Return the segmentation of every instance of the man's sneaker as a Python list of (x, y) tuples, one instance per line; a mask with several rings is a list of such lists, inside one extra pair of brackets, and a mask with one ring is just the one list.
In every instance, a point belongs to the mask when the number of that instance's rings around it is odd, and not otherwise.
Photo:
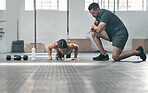
[(142, 46), (140, 46), (135, 50), (140, 51), (138, 52), (140, 53), (135, 56), (140, 56), (140, 57), (144, 62), (146, 59), (146, 54), (145, 54)]
[(94, 61), (108, 61), (109, 59), (108, 53), (107, 55), (100, 54), (99, 56), (93, 58)]

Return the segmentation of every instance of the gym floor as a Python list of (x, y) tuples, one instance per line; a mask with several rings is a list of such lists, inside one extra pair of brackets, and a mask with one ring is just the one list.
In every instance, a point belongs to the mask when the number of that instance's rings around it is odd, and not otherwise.
[[(36, 61), (31, 61), (30, 57), (31, 55), (30, 53), (26, 54), (29, 56), (29, 60), (25, 61), (24, 60), (18, 61), (14, 60), (8, 61), (7, 62), (5, 58), (7, 54), (8, 53), (0, 53), (0, 93), (148, 93), (148, 59), (144, 62), (142, 62), (140, 58), (134, 57), (129, 58), (121, 61), (119, 62), (113, 62), (112, 58), (108, 61), (92, 61), (92, 57), (94, 57), (98, 55), (98, 53), (79, 53), (79, 60), (77, 61), (72, 61), (69, 59), (64, 60), (66, 61), (54, 61), (56, 60), (51, 61), (47, 60), (47, 53), (37, 53), (36, 56), (37, 56)], [(11, 55), (15, 55), (14, 53), (10, 53)], [(24, 53), (20, 53), (20, 55), (24, 55)], [(110, 58), (111, 58), (111, 54), (109, 54)]]

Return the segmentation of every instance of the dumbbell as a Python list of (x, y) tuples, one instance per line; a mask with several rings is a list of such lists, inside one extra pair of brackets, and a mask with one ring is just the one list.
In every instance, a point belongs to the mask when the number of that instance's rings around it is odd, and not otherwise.
[(17, 60), (21, 60), (21, 58), (23, 58), (23, 60), (28, 60), (28, 56), (26, 55), (25, 55), (22, 57), (19, 55), (15, 55), (12, 57), (11, 55), (7, 55), (6, 58), (6, 60), (11, 60), (12, 59)]

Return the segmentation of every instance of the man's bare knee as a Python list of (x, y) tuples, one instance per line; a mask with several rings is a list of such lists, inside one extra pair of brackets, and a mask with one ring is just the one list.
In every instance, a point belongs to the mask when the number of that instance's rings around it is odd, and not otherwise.
[(91, 32), (92, 37), (95, 37), (96, 35), (96, 33), (95, 32)]
[(91, 32), (92, 37), (100, 37), (100, 35), (99, 34), (95, 32)]

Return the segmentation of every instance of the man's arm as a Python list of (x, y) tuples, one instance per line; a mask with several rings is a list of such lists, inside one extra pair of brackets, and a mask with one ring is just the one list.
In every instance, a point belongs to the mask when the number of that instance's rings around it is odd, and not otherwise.
[(96, 33), (97, 32), (100, 33), (105, 26), (107, 24), (103, 22), (101, 22), (97, 25), (96, 25), (95, 21), (92, 26), (92, 27)]

